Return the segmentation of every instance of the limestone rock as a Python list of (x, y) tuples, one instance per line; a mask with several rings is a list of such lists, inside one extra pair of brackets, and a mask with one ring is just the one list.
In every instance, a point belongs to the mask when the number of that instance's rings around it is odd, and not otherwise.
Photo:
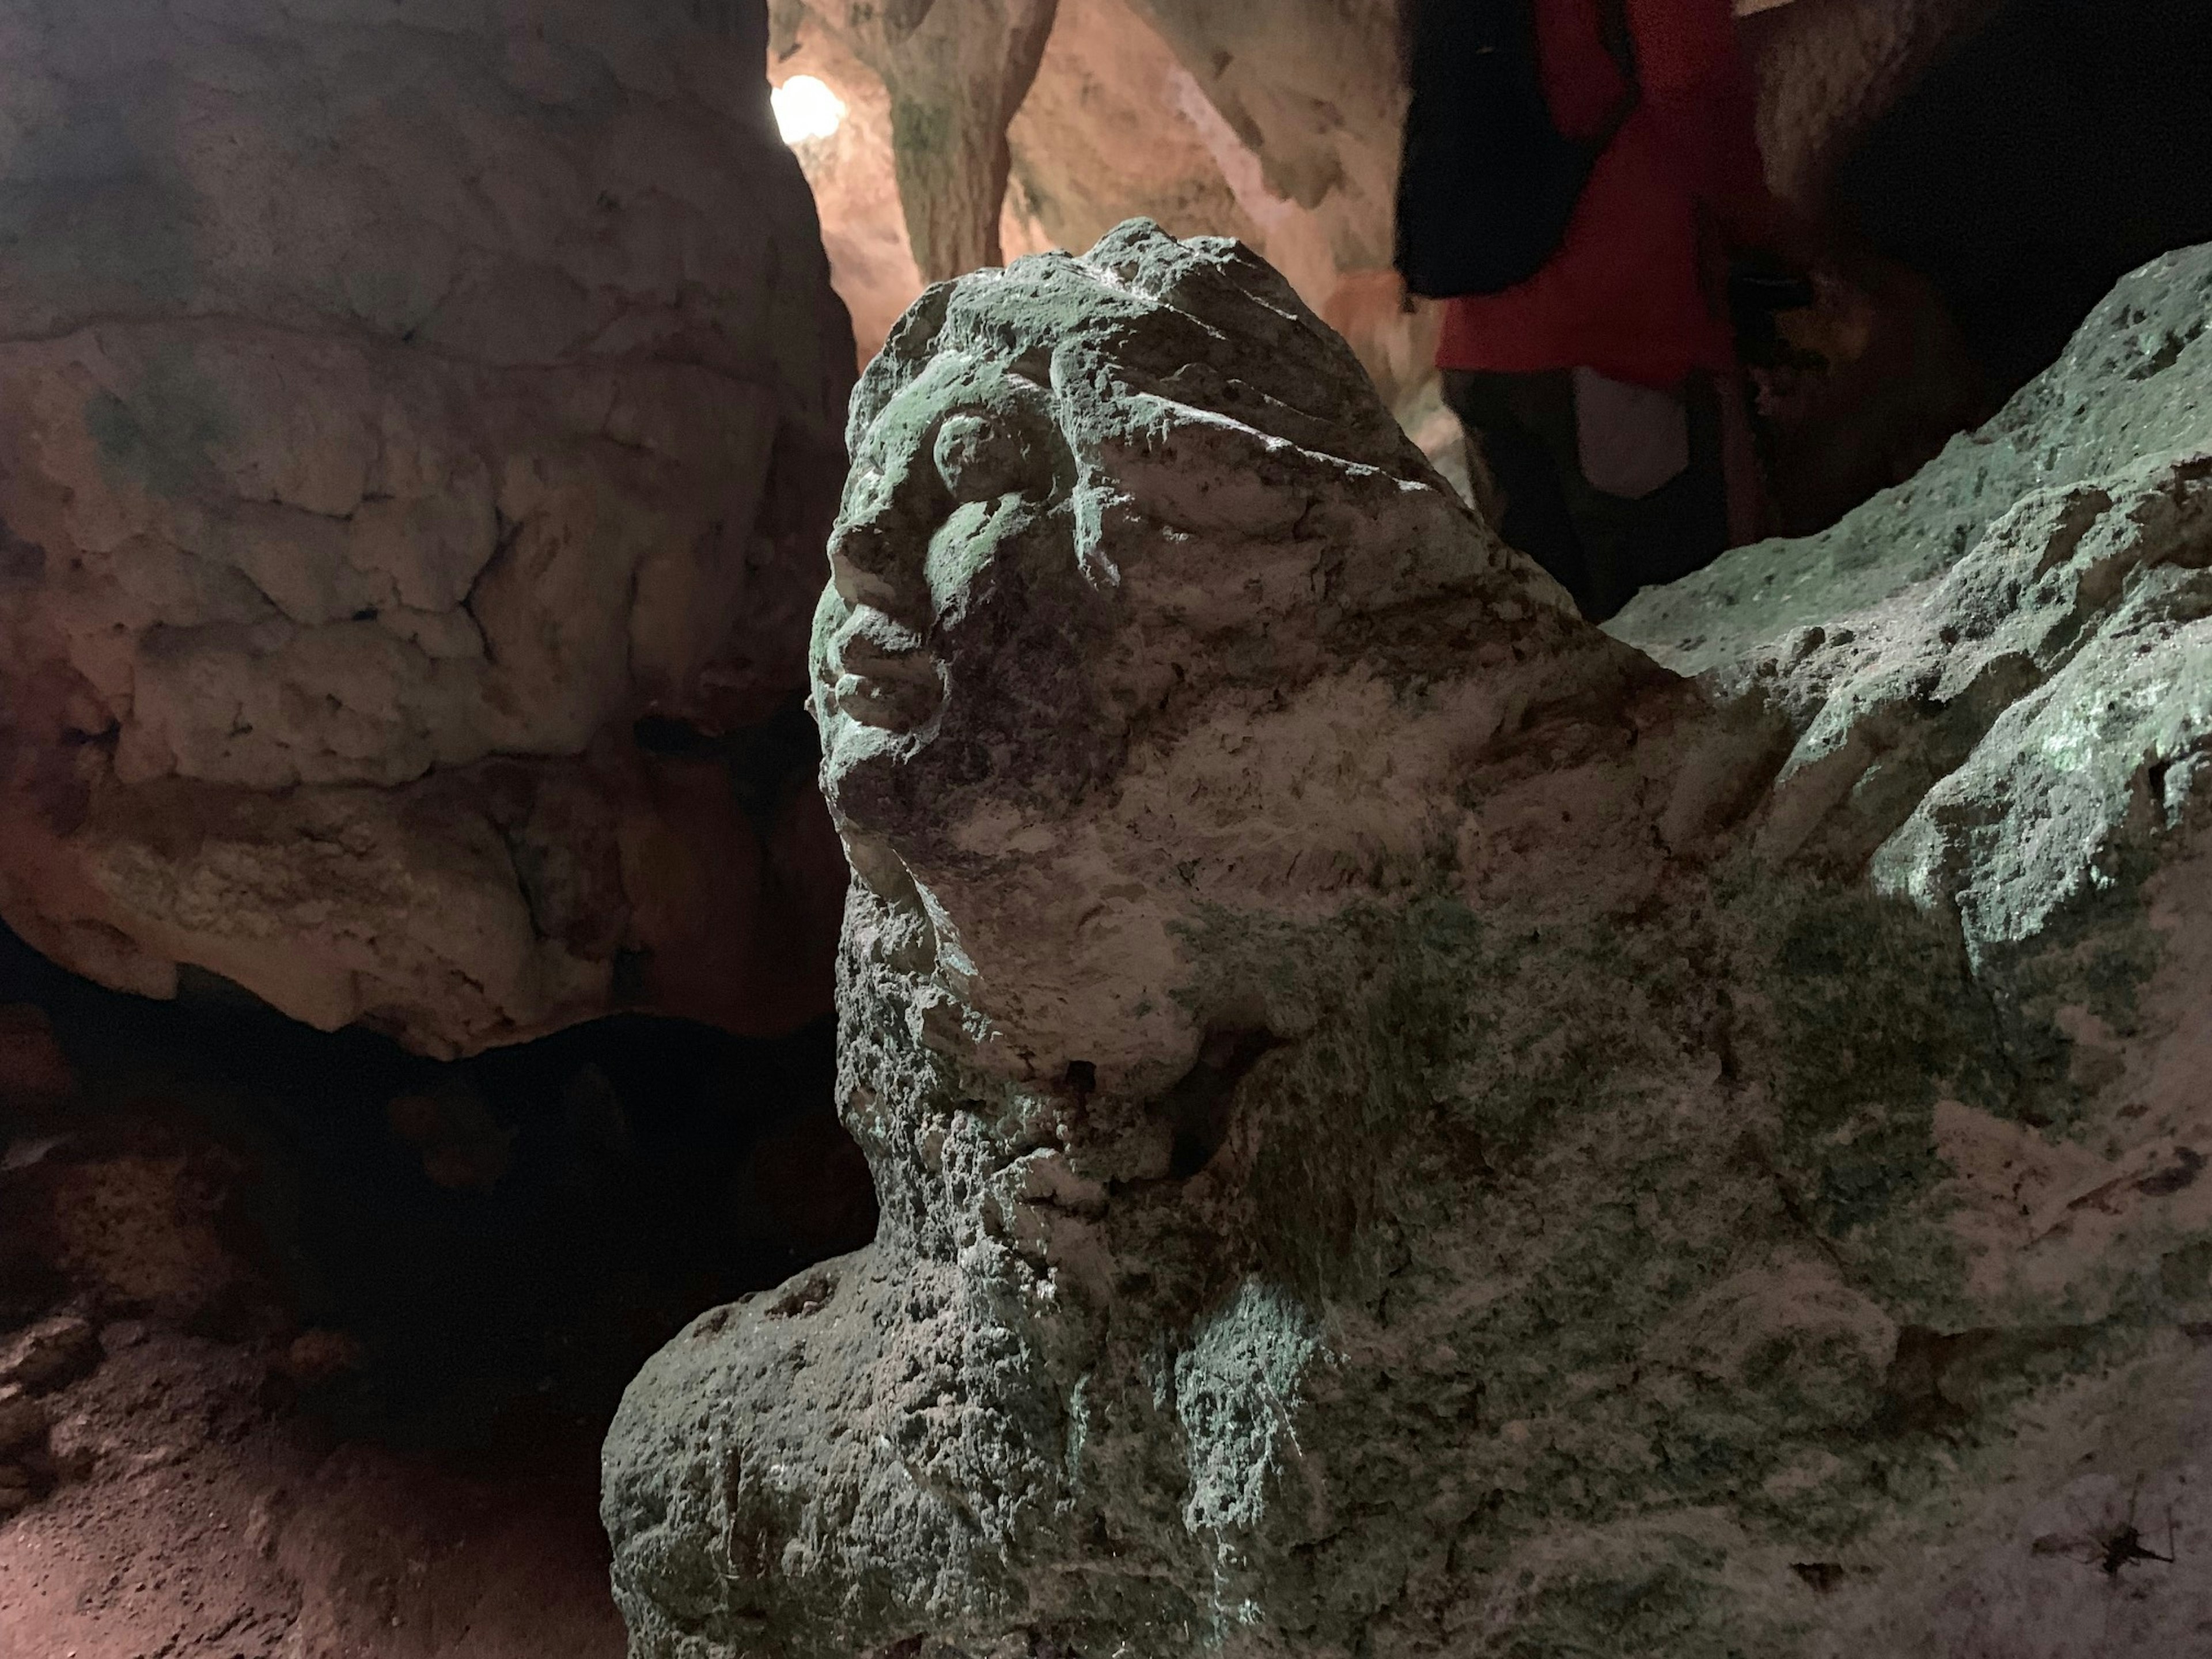
[(0, 1464), (0, 1516), (34, 1504), (0, 1528), (0, 1625), (10, 1659), (200, 1651), (331, 1659), (334, 1655), (410, 1655), (423, 1659), (616, 1659), (623, 1650), (620, 1622), (604, 1588), (603, 1547), (580, 1485), (563, 1479), (455, 1472), (434, 1457), (362, 1443), (336, 1444), (327, 1424), (305, 1425), (270, 1381), (267, 1353), (154, 1328), (52, 1405), (51, 1459)]
[(1852, 145), (1950, 50), (1994, 16), (2003, 0), (1784, 0), (1784, 4), (1751, 5), (1738, 2), (1739, 15), (1748, 15), (1742, 28), (1760, 82), (1760, 142), (1771, 183), (1779, 193), (1808, 207), (1820, 206), (1835, 168)]
[(1405, 94), (1399, 73), (1397, 6), (1392, 0), (1301, 0), (1263, 9), (1207, 0), (1136, 0), (1223, 116), (1255, 155), (1274, 194), (1323, 214), (1338, 262), (1348, 269), (1388, 268)]
[(76, 1380), (98, 1364), (100, 1351), (98, 1337), (90, 1323), (81, 1316), (64, 1314), (46, 1318), (0, 1340), (0, 1385), (17, 1385), (28, 1393), (44, 1392)]
[(1176, 234), (1232, 234), (1249, 241), (1264, 240), (1265, 232), (1230, 180), (1243, 142), (1224, 127), (1202, 90), (1133, 0), (1062, 0), (1034, 83), (1009, 128), (1009, 141), (1021, 210), (1038, 220), (1052, 247), (1086, 247), (1130, 216), (1149, 216)]
[(801, 74), (822, 81), (847, 108), (834, 134), (800, 140), (792, 147), (815, 196), (835, 288), (851, 314), (858, 362), (864, 363), (878, 351), (893, 325), (926, 286), (914, 256), (900, 198), (892, 143), (890, 94), (881, 82), (839, 37), (802, 10), (791, 18), (791, 39), (771, 55), (770, 76), (779, 85)]
[(0, 1385), (0, 1458), (17, 1457), (43, 1450), (51, 1423), (46, 1407), (19, 1384)]
[(1000, 261), (999, 222), (1012, 161), (1006, 131), (1030, 88), (1053, 27), (1056, 0), (969, 0), (964, 4), (939, 6), (931, 0), (806, 0), (806, 5), (879, 77), (889, 93), (893, 156), (913, 255), (923, 277), (935, 281)]
[[(1970, 511), (1987, 530), (1934, 574), (1893, 501), (1856, 522), (1875, 602), (1688, 681), (1571, 617), (1553, 586), (1459, 511), (1331, 337), (1248, 252), (1139, 228), (937, 290), (906, 319), (854, 400), (849, 484), (814, 643), (830, 797), (855, 871), (841, 973), (842, 1104), (884, 1199), (873, 1245), (696, 1322), (634, 1382), (606, 1448), (603, 1507), (637, 1656), (897, 1655), (2185, 1652), (2212, 1607), (2212, 1571), (2183, 1543), (2208, 1523), (2212, 1113), (2201, 1087), (2212, 918), (2207, 463), (2164, 443), (2159, 376), (2113, 375), (2015, 410), (2003, 441), (2042, 457), (2074, 429), (2106, 432), (2107, 475), (2049, 489), (2032, 468), (1923, 493), (1936, 542)], [(2127, 295), (2090, 325), (2072, 362), (2123, 356), (2145, 319)]]
[[(1251, 131), (1234, 125), (1145, 11), (1127, 0), (1060, 0), (1031, 83), (1005, 131), (1012, 175), (996, 222), (1003, 255), (1086, 246), (1127, 217), (1151, 217), (1177, 234), (1233, 234), (1262, 252), (1316, 307), (1341, 325), (1344, 304), (1365, 307), (1358, 324), (1344, 330), (1387, 389), (1417, 360), (1416, 379), (1432, 381), (1433, 325), (1425, 314), (1408, 326), (1394, 277), (1379, 303), (1360, 290), (1377, 279), (1371, 264), (1340, 270), (1337, 242), (1348, 210), (1339, 191), (1310, 207), (1271, 184)], [(796, 147), (819, 204), (837, 290), (852, 310), (862, 360), (872, 356), (925, 283), (904, 228), (890, 91), (854, 45), (843, 9), (778, 0), (772, 75), (810, 74), (826, 82), (848, 107), (837, 133)], [(1390, 76), (1386, 41), (1333, 33), (1330, 46), (1358, 47), (1361, 75)], [(1366, 203), (1367, 225), (1350, 238), (1368, 262), (1388, 230)], [(1342, 78), (1317, 50), (1306, 64), (1311, 77)], [(941, 214), (925, 199), (913, 212)]]
[[(2212, 248), (2172, 253), (2126, 277), (2086, 321), (2064, 355), (1983, 428), (1954, 439), (1938, 459), (1907, 483), (1884, 493), (1820, 536), (1739, 549), (1686, 580), (1641, 596), (1609, 626), (1678, 672), (1694, 673), (1761, 660), (1798, 629), (1824, 625), (1894, 598), (1956, 568), (2008, 513), (2024, 514), (2014, 532), (2033, 536), (2034, 520), (2054, 514), (2085, 532), (2095, 519), (2082, 488), (2146, 464), (2156, 468), (2212, 447)], [(2139, 479), (2118, 486), (2130, 495), (2148, 486)], [(2074, 551), (2070, 543), (2053, 549), (2061, 560)]]
[[(688, 945), (655, 937), (655, 908), (708, 911), (757, 952), (757, 983), (794, 977), (769, 908), (805, 905), (809, 841), (827, 842), (802, 795), (704, 825), (629, 736), (642, 717), (723, 735), (762, 726), (799, 688), (810, 570), (842, 465), (835, 434), (851, 362), (804, 185), (767, 116), (759, 2), (327, 4), (233, 0), (187, 7), (8, 0), (0, 13), (11, 71), (0, 106), (9, 129), (41, 135), (7, 152), (6, 267), (0, 280), (0, 914), (57, 961), (109, 984), (165, 995), (184, 964), (210, 969), (319, 1024), (369, 1018), (421, 1048), (451, 1053), (538, 1032), (620, 1004), (720, 995), (674, 971)], [(652, 891), (667, 845), (740, 875), (735, 898), (695, 887), (674, 907)], [(735, 1021), (787, 1021), (773, 996)]]

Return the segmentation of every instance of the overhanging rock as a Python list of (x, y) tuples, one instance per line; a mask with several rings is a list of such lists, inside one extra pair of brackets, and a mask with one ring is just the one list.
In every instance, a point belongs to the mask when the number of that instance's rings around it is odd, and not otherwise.
[[(804, 778), (747, 817), (725, 775), (642, 757), (629, 736), (641, 716), (721, 736), (762, 729), (803, 690), (805, 623), (842, 463), (835, 426), (852, 377), (850, 329), (832, 290), (805, 182), (769, 118), (761, 0), (420, 3), (0, 0), (9, 74), (0, 96), (7, 257), (0, 280), (0, 916), (58, 963), (114, 988), (167, 996), (187, 968), (220, 974), (313, 1024), (374, 1024), (428, 1053), (465, 1053), (641, 1004), (752, 1030), (785, 1028), (818, 1012), (842, 872)], [(828, 902), (805, 914), (815, 867)]]

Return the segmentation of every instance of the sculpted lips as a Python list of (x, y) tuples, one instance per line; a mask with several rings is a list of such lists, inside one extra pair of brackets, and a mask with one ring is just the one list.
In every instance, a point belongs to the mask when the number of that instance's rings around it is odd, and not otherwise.
[(943, 696), (938, 659), (925, 648), (919, 633), (869, 605), (860, 605), (833, 637), (829, 655), (836, 673), (832, 693), (836, 710), (860, 723), (893, 732), (908, 732), (922, 726), (936, 713)]

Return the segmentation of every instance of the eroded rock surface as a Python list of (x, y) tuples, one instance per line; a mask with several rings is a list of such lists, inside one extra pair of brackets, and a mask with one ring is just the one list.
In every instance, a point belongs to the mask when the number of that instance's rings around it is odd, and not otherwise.
[[(1054, 24), (1057, 0), (970, 0), (965, 4), (940, 6), (928, 0), (805, 0), (805, 5), (880, 78), (888, 93), (892, 156), (914, 258), (924, 279), (939, 281), (1000, 260), (1000, 216), (1012, 163), (1006, 128), (1027, 94)], [(794, 0), (781, 0), (780, 10), (798, 11)]]
[[(1397, 431), (1346, 351), (1251, 254), (1136, 228), (935, 291), (897, 331), (854, 404), (852, 472), (814, 644), (830, 798), (854, 868), (841, 978), (842, 1111), (875, 1167), (884, 1222), (872, 1246), (696, 1322), (633, 1382), (605, 1451), (603, 1506), (635, 1655), (835, 1655), (2182, 1653), (2212, 1613), (2207, 1559), (2212, 1243), (2206, 973), (2212, 466), (2148, 419), (2159, 384), (2118, 374), (2081, 392), (2142, 441), (2057, 491), (1996, 483), (1946, 569), (1905, 540), (1824, 633), (1740, 650), (1695, 681), (1576, 621), (1551, 583), (1471, 521)], [(2142, 321), (2123, 307), (2093, 321), (2075, 356), (2118, 353)], [(2072, 396), (2023, 406), (2012, 430), (2082, 417)], [(1870, 550), (1896, 503), (1862, 515)]]
[(1743, 26), (1761, 86), (1759, 137), (1770, 181), (1779, 193), (1810, 207), (1820, 206), (1836, 167), (1851, 145), (1943, 56), (1989, 21), (2003, 0), (1784, 0), (1781, 5), (1750, 5), (1738, 0), (1737, 12), (1756, 17)]
[[(765, 1028), (812, 1012), (788, 943), (822, 933), (806, 907), (835, 860), (803, 783), (749, 803), (640, 757), (629, 735), (641, 716), (720, 738), (764, 725), (799, 690), (813, 561), (843, 465), (835, 428), (851, 374), (850, 337), (828, 281), (805, 184), (768, 119), (759, 0), (607, 7), (583, 1), (162, 4), (0, 4), (7, 247), (0, 295), (0, 914), (56, 960), (109, 984), (165, 995), (184, 964), (214, 970), (319, 1025), (365, 1018), (439, 1053), (515, 1038), (631, 1001)], [(703, 963), (689, 934), (704, 914), (731, 944)]]
[(865, 1164), (832, 1115), (830, 1033), (744, 1041), (671, 1020), (612, 1019), (453, 1064), (422, 1060), (362, 1031), (319, 1034), (262, 1010), (156, 1004), (71, 981), (0, 931), (0, 1656), (19, 1659), (143, 1659), (162, 1652), (252, 1659), (617, 1659), (625, 1649), (597, 1516), (597, 1447), (625, 1382), (652, 1351), (700, 1310), (870, 1237), (874, 1200)]
[(2178, 251), (2131, 274), (2095, 309), (2058, 362), (2025, 388), (1987, 425), (1954, 439), (1941, 456), (1906, 483), (1881, 494), (1822, 535), (1736, 550), (1685, 581), (1640, 596), (1611, 629), (1679, 672), (1695, 673), (1755, 662), (1795, 629), (1826, 623), (1905, 594), (1929, 597), (1923, 584), (1951, 572), (1966, 580), (1965, 560), (2008, 514), (2019, 515), (1996, 545), (2024, 546), (2047, 520), (2056, 561), (2075, 553), (2074, 540), (2102, 520), (2106, 539), (2130, 512), (2106, 518), (2098, 494), (2136, 499), (2158, 493), (2156, 478), (2212, 448), (2212, 248)]

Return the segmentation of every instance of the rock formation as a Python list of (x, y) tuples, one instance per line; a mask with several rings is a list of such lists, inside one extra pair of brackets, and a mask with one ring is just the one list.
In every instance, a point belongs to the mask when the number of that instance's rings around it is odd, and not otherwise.
[[(927, 281), (949, 277), (1000, 260), (999, 224), (1012, 161), (1006, 131), (1030, 88), (1054, 23), (1056, 0), (979, 0), (941, 7), (928, 0), (804, 0), (847, 49), (872, 69), (887, 90), (892, 157), (914, 258)], [(781, 27), (795, 33), (793, 20)]]
[(876, 356), (892, 325), (926, 285), (915, 262), (900, 198), (891, 144), (889, 93), (842, 40), (817, 24), (770, 50), (770, 75), (778, 85), (801, 74), (823, 82), (845, 106), (845, 113), (834, 133), (802, 139), (792, 146), (816, 200), (835, 288), (851, 315), (859, 362)]
[[(904, 87), (958, 78), (953, 60), (919, 33), (892, 39), (895, 7), (868, 10), (869, 29), (856, 31), (843, 0), (777, 0), (779, 74), (809, 73), (827, 80), (850, 105), (846, 131), (801, 152), (822, 205), (837, 287), (854, 311), (865, 357), (923, 286), (923, 269), (898, 233), (899, 198), (909, 222), (961, 218), (975, 251), (931, 274), (954, 275), (988, 262), (981, 238), (994, 214), (1005, 252), (1085, 246), (1127, 216), (1149, 216), (1176, 234), (1231, 234), (1261, 252), (1352, 346), (1399, 417), (1434, 462), (1464, 483), (1460, 428), (1444, 408), (1433, 362), (1438, 308), (1407, 303), (1389, 263), (1401, 90), (1395, 5), (1385, 0), (1249, 7), (1200, 0), (1060, 0), (1027, 94), (1002, 121), (1012, 185), (1002, 209), (951, 197), (900, 134), (934, 132), (944, 122), (893, 119), (888, 79)], [(1930, 289), (1889, 261), (1850, 250), (1823, 271), (1818, 313), (1796, 318), (1797, 367), (1769, 398), (1775, 487), (1787, 526), (1812, 530), (1919, 467), (1949, 434), (1988, 412), (1973, 362)], [(1920, 77), (1988, 17), (1995, 0), (1785, 0), (1740, 6), (1745, 48), (1760, 87), (1760, 128), (1775, 186), (1818, 219), (1837, 163)], [(987, 9), (932, 14), (933, 29), (992, 33), (996, 14)], [(962, 120), (985, 121), (990, 96), (962, 104)]]
[(1946, 53), (1989, 21), (2004, 0), (1785, 0), (1781, 6), (1736, 7), (1753, 15), (1743, 28), (1760, 84), (1760, 143), (1770, 182), (1778, 193), (1813, 210), (1822, 207), (1834, 168), (1851, 145)]
[(638, 1659), (873, 1655), (2181, 1653), (2212, 1613), (2204, 1536), (2212, 1268), (2204, 757), (2212, 753), (2210, 251), (2137, 277), (2001, 422), (1819, 544), (1757, 548), (1625, 615), (1616, 641), (1574, 620), (1556, 588), (1470, 520), (1393, 424), (1348, 353), (1250, 253), (1127, 226), (1079, 259), (1043, 255), (931, 292), (864, 379), (813, 653), (829, 795), (855, 872), (841, 963), (842, 1111), (874, 1165), (884, 1220), (874, 1245), (696, 1322), (633, 1382), (605, 1450), (603, 1509)]
[(1039, 247), (1087, 247), (1128, 217), (1149, 216), (1166, 226), (1192, 225), (1269, 247), (1279, 267), (1291, 268), (1297, 254), (1285, 238), (1270, 236), (1294, 205), (1267, 188), (1255, 159), (1133, 0), (1062, 0), (1034, 85), (1008, 128), (1015, 170), (1013, 209), (1036, 225)]
[(2091, 313), (2063, 356), (1985, 426), (1954, 439), (1939, 459), (1906, 484), (1884, 493), (1820, 536), (1740, 550), (1682, 582), (1644, 594), (1611, 628), (1674, 670), (1692, 674), (1749, 665), (1778, 641), (1907, 592), (1925, 598), (1935, 578), (1971, 568), (1960, 562), (2021, 505), (2079, 497), (2062, 515), (2080, 518), (2079, 536), (2110, 506), (2087, 507), (2100, 491), (2117, 499), (2124, 491), (2106, 482), (2147, 465), (2154, 472), (2212, 445), (2212, 257), (2200, 250), (2170, 255), (2130, 275)]
[[(802, 690), (805, 617), (842, 460), (835, 433), (852, 363), (803, 181), (768, 118), (759, 0), (285, 4), (266, 0), (185, 5), (3, 0), (6, 246), (0, 308), (0, 916), (60, 963), (111, 985), (167, 995), (182, 966), (213, 970), (318, 1025), (366, 1019), (430, 1052), (460, 1052), (640, 1002), (753, 1030), (788, 1024), (824, 1000), (836, 857), (810, 790), (775, 750), (775, 714)], [(630, 742), (641, 718), (680, 751), (655, 759)]]
[(1134, 0), (1254, 156), (1272, 193), (1320, 215), (1338, 266), (1349, 270), (1388, 267), (1405, 94), (1399, 70), (1398, 0), (1298, 0), (1265, 10), (1209, 0)]
[(2201, 10), (2168, 0), (2117, 0), (2087, 12), (2064, 0), (2006, 0), (1992, 18), (1937, 64), (1916, 74), (1902, 98), (1843, 156), (1832, 188), (1840, 215), (1874, 243), (1927, 278), (1949, 309), (1999, 403), (2053, 362), (2083, 318), (2123, 276), (2168, 250), (2212, 240), (2212, 192), (2203, 162), (2212, 152), (2212, 103), (2201, 92), (2212, 77), (2212, 33)]
[(141, 1659), (164, 1651), (246, 1659), (618, 1659), (625, 1649), (597, 1516), (596, 1451), (624, 1384), (652, 1351), (702, 1310), (869, 1239), (875, 1208), (866, 1164), (835, 1121), (826, 1022), (781, 1039), (738, 1039), (684, 1021), (613, 1019), (455, 1062), (428, 1061), (359, 1030), (325, 1035), (254, 1006), (155, 1003), (72, 979), (0, 931), (0, 1655), (14, 1659)]

